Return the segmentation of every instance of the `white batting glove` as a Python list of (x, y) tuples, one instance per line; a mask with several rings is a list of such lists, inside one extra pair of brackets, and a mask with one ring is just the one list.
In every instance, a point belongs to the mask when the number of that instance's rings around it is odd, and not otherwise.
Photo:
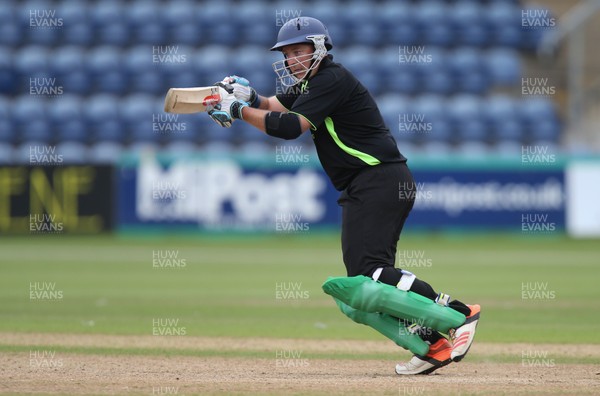
[(222, 97), (220, 102), (213, 106), (209, 106), (208, 111), (209, 116), (218, 124), (223, 127), (230, 127), (235, 119), (243, 119), (242, 114), (242, 109), (248, 106), (248, 103), (237, 99), (233, 93), (233, 88), (229, 85), (217, 82), (229, 93), (227, 95)]
[(251, 106), (254, 103), (258, 96), (255, 90), (250, 86), (249, 82), (246, 78), (233, 75), (224, 78), (222, 82), (231, 85), (233, 88), (233, 93), (237, 99), (239, 99), (247, 103)]

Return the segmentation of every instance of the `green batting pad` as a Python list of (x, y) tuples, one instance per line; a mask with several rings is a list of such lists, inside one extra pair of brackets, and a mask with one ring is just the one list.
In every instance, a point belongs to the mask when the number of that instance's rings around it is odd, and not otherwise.
[(379, 313), (370, 313), (358, 310), (353, 308), (334, 297), (334, 299), (342, 312), (355, 322), (369, 326), (376, 330), (394, 342), (399, 346), (410, 351), (415, 354), (423, 356), (429, 351), (429, 345), (417, 335), (410, 333), (406, 327), (400, 323), (398, 319), (387, 314)]
[(393, 286), (374, 281), (371, 277), (361, 276), (351, 277), (339, 277), (329, 278), (322, 286), (324, 292), (341, 301), (355, 309), (370, 313), (381, 312), (416, 323), (421, 326), (426, 327), (445, 333), (450, 329), (458, 327), (464, 323), (465, 319), (464, 315), (448, 307), (441, 306), (429, 299), (415, 293), (403, 291)]

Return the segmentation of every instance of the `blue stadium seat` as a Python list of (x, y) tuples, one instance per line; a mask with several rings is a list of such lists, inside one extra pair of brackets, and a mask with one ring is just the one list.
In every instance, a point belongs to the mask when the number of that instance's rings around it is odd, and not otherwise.
[(13, 144), (16, 140), (16, 129), (12, 119), (12, 103), (9, 99), (0, 96), (0, 144)]
[(481, 141), (477, 140), (475, 141), (463, 141), (458, 144), (454, 151), (457, 155), (458, 154), (463, 157), (470, 158), (482, 158), (488, 155), (492, 152), (490, 145)]
[[(0, 17), (0, 45), (5, 45), (10, 47), (15, 48), (23, 44), (24, 38), (18, 22), (12, 18), (10, 19), (1, 20), (7, 17), (7, 14), (5, 14)], [(3, 6), (2, 10), (10, 10), (10, 8), (4, 8)]]
[[(166, 63), (159, 63), (155, 62), (154, 52), (152, 48), (148, 46), (136, 46), (128, 50), (123, 57), (124, 64), (123, 65), (127, 78), (130, 91), (158, 95), (166, 93), (166, 82), (161, 73), (160, 69)], [(164, 58), (164, 60), (177, 60), (180, 58)]]
[(132, 33), (127, 24), (123, 21), (116, 20), (118, 21), (109, 22), (100, 26), (97, 28), (98, 34), (97, 40), (99, 45), (111, 45), (121, 47), (127, 46), (132, 38)]
[(83, 143), (74, 141), (61, 141), (56, 146), (56, 152), (60, 154), (62, 159), (63, 163), (68, 164), (85, 164), (89, 163), (89, 149), (87, 145)]
[(454, 137), (459, 139), (459, 141), (487, 141), (492, 135), (486, 127), (485, 121), (482, 115), (483, 110), (480, 98), (474, 95), (460, 94), (450, 99), (447, 105), (451, 123), (453, 124)]
[(106, 94), (98, 94), (91, 97), (86, 101), (86, 105), (83, 110), (83, 114), (86, 124), (91, 130), (91, 135), (90, 137), (92, 142), (110, 141), (117, 142), (125, 142), (125, 127), (120, 123), (119, 104), (118, 97)]
[(515, 102), (509, 95), (494, 95), (485, 100), (483, 107), (483, 113), (487, 127), (492, 132), (494, 140), (499, 141), (519, 141), (523, 139), (523, 129), (520, 121), (518, 118)]
[(417, 30), (416, 22), (413, 17), (414, 13), (414, 9), (412, 5), (407, 2), (403, 2), (399, 3), (393, 0), (384, 1), (380, 6), (383, 11), (379, 18), (381, 24), (382, 38), (389, 45), (413, 45), (418, 44), (420, 39)]
[[(185, 45), (178, 45), (174, 47), (162, 47), (157, 49), (153, 49), (151, 68), (147, 70), (160, 74), (160, 77), (163, 81), (158, 88), (165, 93), (167, 88), (174, 87), (199, 86), (198, 76), (203, 74), (194, 64), (194, 56), (195, 52), (192, 47)], [(132, 64), (129, 69), (130, 73), (134, 73), (134, 67)], [(139, 63), (143, 62), (142, 56), (140, 55)], [(168, 54), (169, 50), (173, 53)], [(161, 52), (168, 52), (166, 54)]]
[(251, 85), (260, 95), (267, 96), (271, 96), (279, 92), (276, 91), (277, 87), (280, 87), (277, 82), (275, 73), (268, 69), (269, 65), (263, 65), (260, 69), (245, 75), (245, 77), (249, 80)]
[(522, 152), (523, 142), (520, 140), (510, 140), (506, 139), (495, 142), (494, 147), (494, 152), (499, 155), (505, 157), (516, 157), (520, 156)]
[(195, 17), (198, 8), (202, 8), (202, 6), (196, 4), (190, 0), (176, 0), (162, 5), (160, 13), (167, 26), (171, 28), (176, 27), (182, 24), (193, 23), (199, 23)]
[(142, 142), (157, 143), (161, 138), (161, 134), (154, 130), (153, 124), (158, 116), (165, 113), (154, 108), (155, 102), (153, 96), (140, 93), (135, 93), (125, 97), (120, 100), (120, 106), (119, 111), (124, 125), (127, 129), (130, 142)]
[(516, 48), (520, 48), (521, 32), (521, 28), (520, 7), (506, 2), (494, 2), (488, 6), (485, 14), (486, 24), (490, 31), (490, 44), (492, 45)]
[(227, 20), (230, 18), (232, 11), (235, 7), (230, 1), (224, 0), (222, 1), (208, 2), (199, 7), (197, 7), (193, 10), (196, 21), (207, 28), (211, 28), (222, 23), (222, 21)]
[(415, 7), (413, 16), (416, 22), (416, 28), (419, 36), (423, 38), (421, 43), (436, 46), (446, 46), (451, 44), (453, 39), (451, 31), (451, 27), (448, 18), (449, 9), (444, 2), (436, 0), (428, 0), (420, 3)]
[(63, 26), (59, 31), (61, 35), (60, 40), (60, 45), (69, 45), (88, 46), (93, 44), (96, 38), (96, 33), (92, 24), (92, 16), (90, 10), (92, 8), (88, 3), (75, 0), (60, 1), (56, 7), (57, 13), (63, 20)]
[(519, 83), (521, 76), (521, 65), (519, 55), (516, 50), (504, 48), (494, 48), (485, 52), (484, 58), (485, 67), (490, 78), (491, 84), (495, 86), (503, 86), (508, 87), (517, 85)]
[(520, 101), (518, 108), (518, 117), (521, 121), (524, 128), (525, 128), (527, 137), (533, 140), (541, 140), (558, 142), (561, 128), (559, 119), (551, 99), (542, 97), (534, 97)]
[(485, 13), (485, 8), (476, 2), (472, 1), (458, 1), (451, 9), (450, 16), (455, 39), (456, 39), (456, 45), (463, 46), (469, 46), (482, 47), (489, 44), (489, 31), (486, 26), (484, 17)]
[(461, 92), (480, 95), (487, 91), (490, 85), (490, 81), (485, 68), (482, 62), (482, 58), (479, 51), (472, 47), (462, 47), (455, 50), (449, 57), (449, 67), (457, 84), (458, 90)]
[[(163, 79), (163, 84), (159, 85), (163, 89), (159, 92), (164, 95), (167, 92), (168, 88), (175, 87), (189, 87), (210, 85), (215, 81), (203, 83), (200, 79), (201, 75), (192, 71), (188, 71), (186, 70), (172, 75), (167, 79)], [(167, 86), (163, 85), (167, 81)]]
[(49, 77), (48, 71), (50, 54), (48, 49), (42, 46), (36, 46), (28, 46), (22, 47), (14, 53), (14, 66), (21, 85), (25, 87), (29, 87), (30, 78), (37, 76), (41, 77), (44, 76)]
[(228, 69), (236, 63), (232, 52), (228, 47), (219, 45), (209, 45), (199, 48), (192, 56), (191, 65), (198, 75), (199, 79), (199, 86), (210, 85), (216, 81), (220, 81), (224, 77), (229, 74)]
[(429, 156), (438, 160), (440, 156), (444, 156), (448, 155), (452, 153), (453, 149), (452, 145), (445, 141), (441, 141), (431, 140), (433, 141), (428, 141), (424, 143), (421, 147), (421, 152), (425, 155)]
[(114, 94), (122, 94), (126, 92), (128, 88), (128, 84), (127, 77), (122, 60), (122, 55), (121, 51), (115, 47), (104, 45), (92, 48), (89, 52), (87, 58), (87, 67), (91, 74), (95, 92), (102, 92)]
[(96, 28), (116, 22), (128, 22), (128, 16), (130, 11), (123, 1), (101, 1), (88, 9), (91, 25)]
[(344, 48), (345, 46), (355, 44), (351, 40), (350, 36), (347, 33), (342, 22), (336, 21), (337, 22), (332, 22), (326, 25), (331, 38), (333, 43), (334, 49)]
[(416, 138), (415, 134), (409, 131), (405, 124), (407, 122), (405, 117), (409, 117), (414, 114), (414, 110), (410, 100), (406, 96), (395, 94), (387, 94), (379, 96), (376, 100), (377, 104), (386, 125), (398, 142), (403, 142), (405, 141), (414, 142)]
[(238, 27), (239, 35), (239, 41), (247, 45), (257, 45), (264, 51), (268, 50), (275, 42), (279, 28), (277, 25), (276, 15), (272, 7), (264, 2), (241, 2), (236, 8), (236, 13), (232, 14), (233, 19), (232, 23)]
[(199, 45), (203, 44), (203, 39), (204, 31), (201, 24), (195, 21), (190, 22), (185, 22), (179, 25), (173, 26), (168, 28), (168, 33), (167, 33), (171, 43), (178, 43), (182, 45), (193, 46)]
[(116, 142), (108, 141), (96, 143), (90, 146), (88, 152), (89, 156), (89, 160), (93, 163), (98, 164), (116, 164), (121, 156), (123, 152), (123, 147), (120, 143)]
[[(372, 66), (380, 75), (383, 81), (387, 80), (392, 78), (394, 73), (399, 69), (399, 49), (397, 45), (387, 45), (375, 51), (376, 51), (377, 62), (374, 62)], [(341, 61), (335, 57), (334, 58), (335, 61)]]
[(382, 32), (380, 32), (378, 15), (376, 13), (376, 7), (367, 2), (354, 0), (343, 5), (344, 9), (344, 13), (338, 13), (338, 17), (341, 21), (345, 29), (345, 33), (348, 37), (349, 43), (356, 45), (363, 45), (371, 47), (376, 47), (382, 45), (381, 40)]
[(427, 129), (421, 133), (424, 141), (451, 142), (453, 133), (452, 126), (447, 114), (446, 106), (446, 101), (440, 95), (422, 95), (417, 97), (413, 104), (413, 111), (418, 122), (421, 126)]
[(414, 64), (418, 77), (421, 91), (431, 93), (442, 95), (448, 95), (455, 90), (455, 83), (452, 75), (448, 69), (447, 65), (446, 52), (438, 48), (424, 45), (422, 53), (410, 55), (419, 61)]
[(377, 70), (373, 68), (373, 61), (376, 57), (376, 52), (369, 47), (361, 45), (346, 47), (346, 48), (337, 60), (356, 76), (367, 89), (374, 95), (378, 95), (380, 91), (379, 82), (380, 84), (380, 77), (377, 72)]
[[(47, 146), (54, 143), (46, 139), (40, 140), (33, 139), (31, 140), (23, 140), (18, 144), (14, 148), (12, 155), (12, 164), (28, 165), (32, 164), (32, 160), (31, 156), (34, 155), (34, 151), (32, 154), (32, 150), (37, 150), (34, 148), (37, 147)], [(60, 154), (60, 153), (55, 151), (55, 154)], [(43, 150), (41, 147), (39, 150)]]
[(0, 47), (0, 93), (7, 95), (16, 94), (18, 87), (18, 79), (14, 65), (14, 52), (11, 48)]
[(91, 24), (84, 21), (78, 21), (66, 25), (63, 30), (62, 44), (67, 45), (78, 45), (83, 47), (87, 47), (93, 45), (96, 39), (96, 32)]
[[(40, 21), (43, 24), (39, 26), (30, 26), (26, 34), (26, 40), (29, 45), (39, 45), (51, 47), (57, 44), (60, 38), (60, 30), (63, 28), (57, 26), (62, 23), (55, 9), (43, 9), (38, 11), (43, 14), (51, 11), (56, 16), (41, 17)], [(48, 27), (44, 24), (51, 24), (57, 27)], [(34, 25), (37, 23), (34, 16)], [(22, 32), (23, 35), (26, 32)]]
[[(232, 64), (228, 67), (231, 69), (230, 73), (239, 75), (244, 77), (250, 74), (270, 67), (271, 65), (266, 62), (264, 56), (269, 52), (267, 48), (255, 45), (245, 45), (231, 52)], [(272, 77), (276, 77), (274, 73)]]
[(136, 0), (129, 5), (127, 11), (128, 21), (130, 30), (134, 39), (137, 44), (160, 45), (165, 44), (168, 38), (166, 22), (161, 14), (162, 8), (158, 2), (151, 0), (144, 1)]
[(5, 143), (3, 143), (0, 139), (0, 164), (3, 165), (8, 165), (13, 163), (13, 155), (14, 149), (13, 145)]
[(83, 105), (79, 96), (69, 94), (65, 94), (58, 100), (49, 102), (48, 107), (48, 113), (49, 119), (55, 131), (54, 135), (57, 141), (65, 141), (86, 143), (89, 137), (83, 113)]
[(86, 52), (77, 46), (62, 46), (55, 50), (50, 60), (50, 71), (64, 87), (65, 92), (81, 95), (88, 95), (92, 88), (92, 82), (85, 63)]
[(397, 144), (398, 150), (406, 157), (410, 160), (414, 154), (418, 155), (422, 152), (418, 145), (412, 142), (405, 140), (403, 141), (398, 141)]

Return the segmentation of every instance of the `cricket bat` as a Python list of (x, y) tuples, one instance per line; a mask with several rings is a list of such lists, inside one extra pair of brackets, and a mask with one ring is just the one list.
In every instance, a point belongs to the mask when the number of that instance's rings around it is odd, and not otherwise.
[(224, 88), (217, 86), (209, 86), (207, 87), (173, 88), (169, 89), (165, 98), (164, 111), (170, 113), (187, 114), (207, 111), (207, 106), (214, 105), (220, 102), (221, 98), (228, 94)]

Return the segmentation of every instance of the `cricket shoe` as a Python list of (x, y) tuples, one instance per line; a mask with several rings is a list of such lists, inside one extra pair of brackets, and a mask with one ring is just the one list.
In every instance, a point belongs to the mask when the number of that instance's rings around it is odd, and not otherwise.
[(473, 342), (477, 325), (480, 317), (480, 305), (467, 305), (471, 311), (470, 315), (466, 319), (464, 324), (453, 331), (450, 335), (453, 342), (451, 358), (454, 362), (458, 362), (463, 359), (469, 350)]
[(451, 355), (452, 347), (446, 338), (442, 338), (431, 345), (428, 352), (425, 356), (415, 355), (407, 363), (401, 364), (397, 364), (395, 370), (398, 375), (406, 375), (429, 374), (441, 367), (442, 367), (452, 362)]

